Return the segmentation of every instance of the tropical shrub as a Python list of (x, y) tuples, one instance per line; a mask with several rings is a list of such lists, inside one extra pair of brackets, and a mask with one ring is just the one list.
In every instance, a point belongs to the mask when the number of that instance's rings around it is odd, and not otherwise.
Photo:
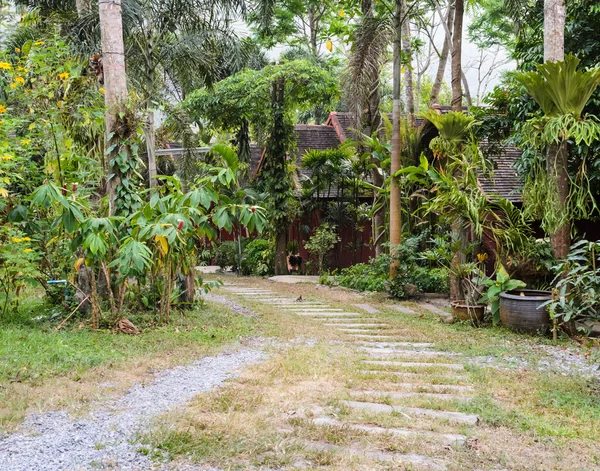
[(317, 265), (318, 273), (322, 275), (327, 261), (326, 259), (328, 252), (332, 250), (337, 242), (340, 240), (335, 228), (335, 227), (328, 223), (322, 223), (316, 230), (313, 236), (305, 244), (305, 248), (313, 258)]
[(224, 241), (216, 246), (215, 253), (215, 263), (223, 270), (227, 270), (230, 266), (233, 271), (236, 271), (238, 266), (238, 249), (236, 241)]
[(20, 293), (25, 286), (27, 282), (36, 279), (39, 275), (36, 265), (40, 257), (35, 249), (31, 238), (9, 225), (0, 227), (0, 312), (3, 316), (7, 314), (8, 310), (12, 308), (17, 309), (18, 307)]
[(582, 240), (573, 245), (569, 255), (565, 261), (556, 265), (554, 269), (557, 275), (555, 280), (556, 284), (553, 299), (549, 304), (549, 310), (563, 323), (567, 323), (573, 320), (600, 320), (600, 241), (592, 241)]
[(342, 270), (339, 275), (335, 276), (335, 283), (341, 286), (361, 291), (386, 291), (388, 282), (389, 270), (391, 259), (389, 255), (383, 255), (372, 259), (367, 263), (361, 263)]
[(248, 243), (244, 250), (241, 262), (241, 271), (243, 275), (251, 275), (264, 276), (272, 274), (274, 269), (274, 245), (270, 240), (262, 239), (255, 239)]

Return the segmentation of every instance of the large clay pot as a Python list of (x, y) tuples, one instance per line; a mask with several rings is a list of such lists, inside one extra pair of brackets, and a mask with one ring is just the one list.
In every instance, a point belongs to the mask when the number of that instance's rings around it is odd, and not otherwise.
[(485, 313), (486, 306), (485, 304), (469, 305), (461, 301), (455, 301), (451, 303), (454, 319), (459, 320), (466, 321), (470, 321), (474, 324), (477, 325), (483, 321)]
[(549, 315), (546, 307), (541, 307), (544, 303), (551, 299), (551, 292), (546, 291), (528, 290), (525, 289), (512, 291), (500, 294), (500, 317), (503, 325), (518, 331), (545, 334), (548, 330), (550, 323)]

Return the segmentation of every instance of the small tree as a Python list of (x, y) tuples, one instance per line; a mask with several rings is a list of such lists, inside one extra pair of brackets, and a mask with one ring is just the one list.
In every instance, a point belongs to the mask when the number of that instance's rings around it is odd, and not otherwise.
[(335, 230), (335, 227), (328, 223), (323, 223), (316, 229), (315, 233), (305, 245), (305, 247), (310, 254), (317, 259), (318, 265), (318, 271), (319, 275), (323, 274), (327, 253), (333, 249), (335, 245), (340, 239)]

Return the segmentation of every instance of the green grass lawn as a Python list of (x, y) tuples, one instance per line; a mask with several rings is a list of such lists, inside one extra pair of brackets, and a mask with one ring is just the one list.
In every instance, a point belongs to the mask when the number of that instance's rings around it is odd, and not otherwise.
[[(130, 315), (126, 316), (142, 331), (140, 335), (135, 336), (103, 330), (92, 332), (78, 320), (74, 321), (58, 332), (54, 330), (60, 319), (52, 322), (34, 320), (40, 318), (40, 304), (32, 300), (9, 318), (0, 319), (0, 405), (0, 427), (13, 425), (23, 418), (26, 410), (34, 404), (43, 409), (50, 395), (65, 396), (64, 391), (84, 383), (98, 383), (104, 376), (106, 381), (113, 381), (112, 375), (122, 373), (132, 375), (128, 370), (140, 366), (136, 374), (154, 367), (160, 368), (183, 363), (215, 353), (224, 346), (253, 333), (255, 328), (253, 320), (233, 313), (227, 308), (217, 304), (207, 303), (200, 307), (181, 313), (173, 311), (171, 325), (160, 327), (153, 324), (151, 315)], [(103, 370), (101, 374), (94, 376), (94, 372)], [(80, 399), (85, 401), (84, 394), (80, 393)], [(51, 401), (61, 402), (55, 398)]]

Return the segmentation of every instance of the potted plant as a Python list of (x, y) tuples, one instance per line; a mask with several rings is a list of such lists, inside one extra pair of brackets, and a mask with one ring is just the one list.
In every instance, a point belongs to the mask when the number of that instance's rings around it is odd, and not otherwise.
[(511, 279), (503, 265), (499, 263), (496, 270), (495, 279), (486, 276), (477, 282), (487, 289), (479, 301), (489, 304), (492, 314), (492, 318), (494, 325), (500, 324), (501, 318), (503, 324), (508, 325), (504, 322), (510, 322), (508, 317), (502, 319), (500, 310), (501, 294), (508, 293), (524, 292), (521, 288), (525, 288), (526, 284), (522, 280)]
[(466, 321), (471, 321), (473, 325), (477, 325), (484, 320), (486, 304), (481, 303), (480, 299), (482, 295), (483, 287), (479, 282), (483, 277), (483, 271), (482, 266), (487, 258), (487, 254), (477, 254), (476, 261), (466, 262), (456, 262), (460, 259), (467, 260), (473, 260), (473, 251), (477, 244), (464, 244), (460, 239), (454, 239), (449, 242), (446, 250), (428, 250), (422, 253), (423, 258), (434, 262), (447, 269), (457, 282), (458, 296), (450, 303), (454, 319)]
[(461, 294), (460, 299), (455, 300), (450, 303), (454, 318), (459, 320), (470, 321), (475, 325), (479, 325), (484, 319), (486, 304), (481, 303), (480, 300), (482, 293), (482, 286), (477, 282), (480, 278), (481, 270), (477, 263), (469, 262), (470, 263), (451, 264), (449, 268), (451, 273), (456, 277)]

